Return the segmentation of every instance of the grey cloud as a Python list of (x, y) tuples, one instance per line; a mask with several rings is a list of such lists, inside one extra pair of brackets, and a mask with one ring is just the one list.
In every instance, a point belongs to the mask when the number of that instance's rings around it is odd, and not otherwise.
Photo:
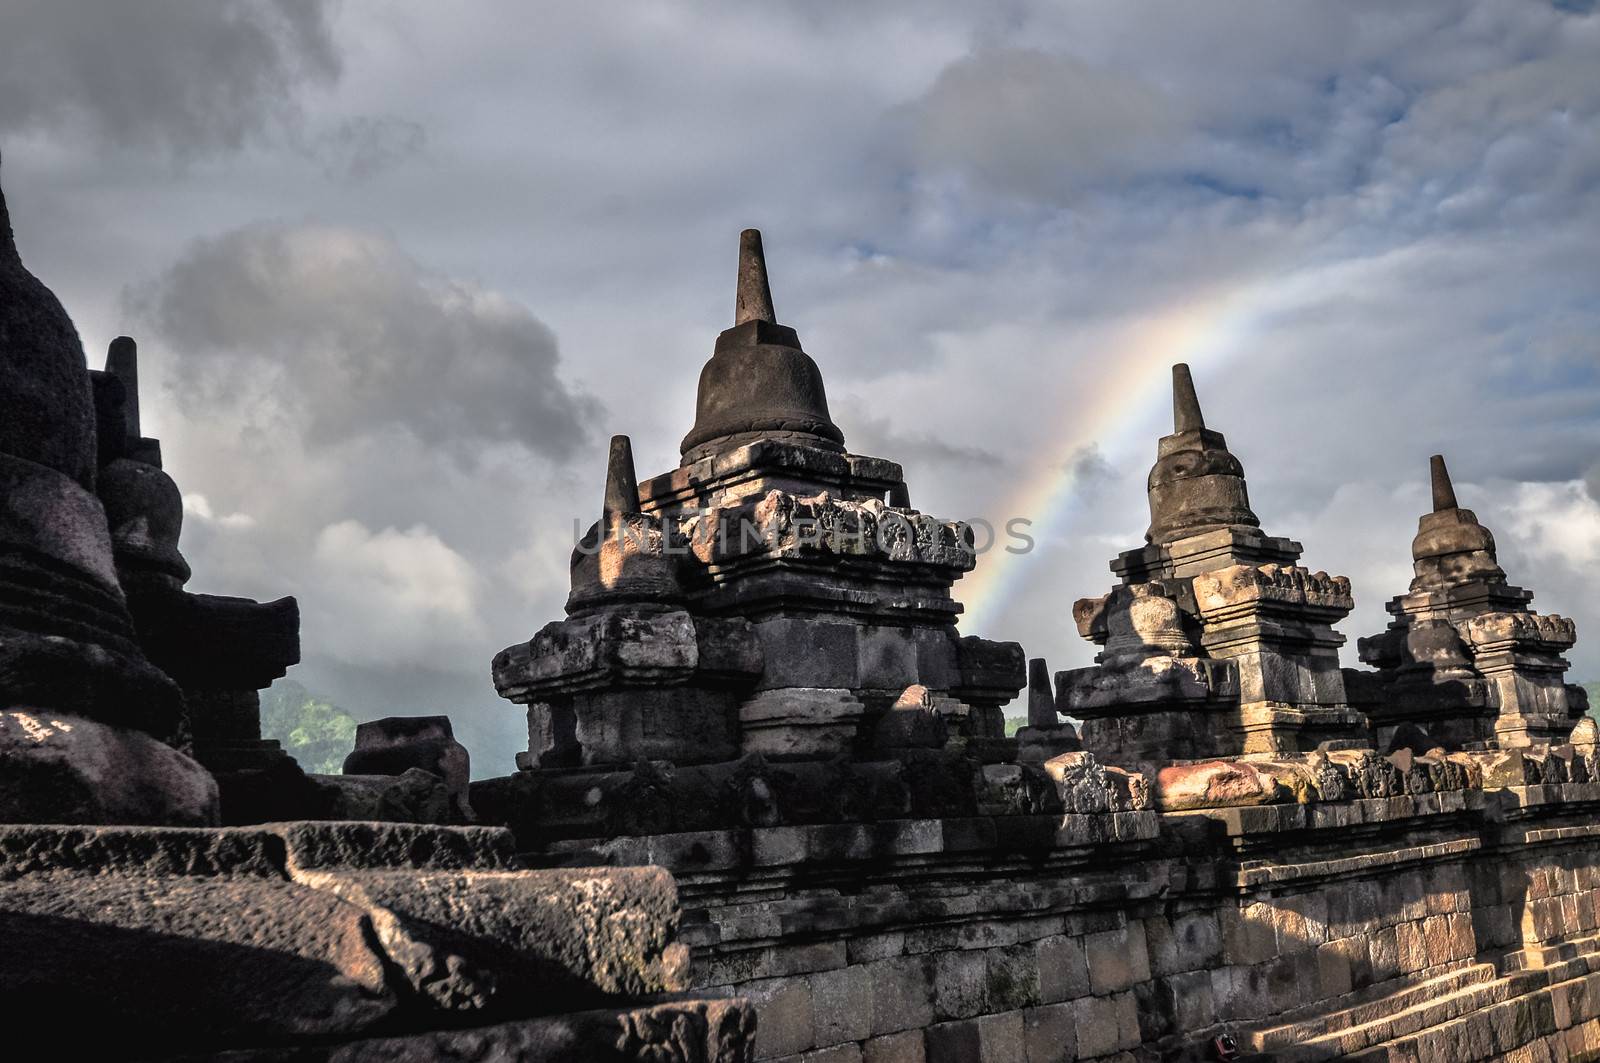
[(905, 464), (919, 464), (930, 470), (951, 465), (970, 466), (994, 472), (1004, 465), (1004, 459), (991, 450), (967, 442), (964, 435), (943, 434), (916, 427), (917, 417), (910, 425), (877, 415), (863, 398), (852, 395), (834, 403), (833, 417), (845, 431), (851, 450), (887, 457)]
[(1178, 125), (1177, 107), (1157, 89), (1128, 74), (1092, 66), (1069, 56), (1016, 48), (997, 48), (960, 59), (943, 70), (928, 91), (900, 115), (906, 126), (907, 147), (915, 167), (962, 172), (1000, 192), (1048, 201), (1069, 200), (1082, 185), (1120, 176), (1156, 160), (1159, 137)]
[(183, 0), (141, 0), (137, 3), (90, 4), (68, 0), (8, 0), (0, 42), (0, 133), (33, 132), (81, 125), (97, 140), (124, 147), (154, 147), (181, 157), (240, 147), (253, 138), (299, 116), (298, 93), (304, 86), (330, 86), (341, 73), (341, 57), (333, 39), (326, 5), (318, 0), (215, 0), (197, 5)]
[(1097, 443), (1092, 442), (1075, 449), (1063, 466), (1072, 473), (1075, 490), (1087, 498), (1098, 498), (1120, 480), (1119, 472), (1105, 457)]
[(176, 393), (187, 414), (212, 417), (249, 410), (269, 423), (303, 424), (308, 443), (325, 445), (388, 431), (402, 431), (471, 465), (485, 445), (514, 442), (542, 455), (561, 458), (574, 454), (586, 440), (596, 403), (572, 391), (559, 375), (555, 335), (520, 302), (500, 293), (426, 269), (387, 238), (360, 230), (312, 224), (259, 224), (193, 243), (162, 277), (129, 291), (128, 304), (175, 356)]
[(422, 151), (426, 143), (426, 129), (421, 123), (396, 116), (360, 116), (344, 120), (305, 143), (305, 152), (321, 162), (328, 175), (355, 181), (364, 181), (409, 159)]

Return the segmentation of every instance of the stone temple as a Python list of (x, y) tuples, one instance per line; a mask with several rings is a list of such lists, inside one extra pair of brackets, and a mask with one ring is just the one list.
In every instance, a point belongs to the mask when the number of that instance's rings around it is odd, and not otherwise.
[[(573, 549), (566, 612), (494, 658), (492, 683), (528, 722), (528, 745), (476, 782), (446, 716), (367, 721), (341, 775), (307, 775), (260, 733), (258, 692), (299, 659), (298, 610), (292, 597), (264, 603), (190, 592), (177, 489), (140, 425), (136, 347), (118, 339), (102, 372), (89, 371), (70, 318), (21, 264), (0, 211), (0, 942), (0, 1006), (73, 1058), (280, 1060), (619, 1060), (817, 1063), (1279, 1060), (1555, 1060), (1600, 1058), (1600, 739), (1580, 688), (1564, 683), (1573, 623), (1536, 613), (1500, 567), (1491, 533), (1457, 500), (1441, 457), (1432, 459), (1433, 506), (1411, 547), (1416, 579), (1389, 604), (1390, 628), (1358, 644), (1364, 668), (1343, 666), (1337, 623), (1353, 608), (1350, 581), (1300, 565), (1301, 544), (1261, 530), (1240, 459), (1205, 418), (1187, 366), (1173, 367), (1174, 428), (1157, 442), (1145, 542), (1112, 560), (1113, 589), (1071, 608), (1078, 634), (1099, 648), (1093, 666), (1055, 673), (1016, 644), (962, 636), (953, 586), (982, 561), (965, 526), (921, 512), (894, 461), (854, 454), (830, 412), (820, 361), (776, 315), (759, 233), (741, 235), (733, 325), (715, 339), (677, 468), (640, 481), (625, 435), (594, 459), (595, 523)], [(1007, 737), (1003, 711), (1025, 689), (1027, 726)]]

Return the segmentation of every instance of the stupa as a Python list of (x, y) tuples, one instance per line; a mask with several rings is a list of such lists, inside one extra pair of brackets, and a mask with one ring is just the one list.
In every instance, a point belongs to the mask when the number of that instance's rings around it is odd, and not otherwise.
[(1378, 686), (1368, 710), (1381, 745), (1400, 743), (1466, 748), (1485, 745), (1524, 746), (1534, 742), (1564, 742), (1588, 707), (1583, 689), (1562, 680), (1569, 665), (1563, 654), (1573, 645), (1577, 633), (1572, 620), (1531, 610), (1532, 592), (1510, 584), (1499, 564), (1493, 535), (1470, 510), (1460, 507), (1442, 454), (1430, 458), (1433, 511), (1422, 515), (1412, 546), (1414, 576), (1408, 591), (1385, 604), (1393, 619), (1384, 633), (1357, 641), (1361, 659), (1378, 670)]
[(151, 664), (137, 642), (116, 569), (106, 515), (96, 492), (98, 476), (95, 399), (78, 334), (56, 297), (21, 263), (3, 196), (0, 192), (0, 392), (6, 396), (6, 416), (0, 419), (0, 703), (0, 708), (29, 707), (78, 714), (115, 726), (141, 729), (159, 737), (175, 737), (183, 728), (183, 701), (176, 685)]
[(1151, 519), (1144, 546), (1121, 554), (1110, 565), (1122, 583), (1106, 596), (1076, 602), (1073, 613), (1080, 635), (1103, 647), (1095, 665), (1057, 674), (1058, 711), (1081, 720), (1083, 746), (1111, 761), (1145, 764), (1250, 753), (1309, 751), (1364, 743), (1365, 720), (1348, 705), (1337, 654), (1344, 638), (1331, 627), (1353, 607), (1348, 579), (1300, 567), (1301, 544), (1264, 533), (1250, 505), (1243, 469), (1221, 433), (1206, 427), (1188, 365), (1173, 366), (1174, 431), (1160, 440), (1147, 488)]
[(613, 438), (602, 518), (575, 549), (567, 617), (496, 657), (493, 673), (501, 695), (529, 706), (531, 746), (521, 766), (630, 765), (639, 759), (689, 763), (725, 761), (746, 753), (791, 760), (822, 760), (868, 752), (889, 708), (912, 703), (934, 715), (951, 736), (979, 741), (1003, 736), (1002, 706), (1025, 684), (1020, 646), (957, 636), (951, 584), (976, 563), (969, 530), (914, 510), (898, 463), (850, 453), (829, 412), (822, 375), (793, 328), (777, 323), (759, 231), (741, 234), (734, 326), (723, 332), (700, 375), (695, 423), (683, 441), (679, 468), (636, 484), (628, 438)]
[(91, 371), (97, 412), (100, 469), (97, 491), (107, 516), (118, 580), (126, 597), (137, 640), (150, 659), (183, 690), (193, 753), (220, 783), (224, 821), (238, 823), (311, 815), (316, 805), (312, 786), (278, 742), (261, 737), (259, 693), (300, 659), (297, 600), (289, 596), (266, 604), (242, 598), (192, 593), (184, 589), (192, 572), (179, 547), (184, 507), (178, 486), (163, 468), (160, 441), (141, 434), (137, 343), (126, 335), (111, 342), (104, 371)]

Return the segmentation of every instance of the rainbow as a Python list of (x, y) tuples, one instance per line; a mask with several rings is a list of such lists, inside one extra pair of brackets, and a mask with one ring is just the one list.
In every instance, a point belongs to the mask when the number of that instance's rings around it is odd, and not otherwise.
[(1072, 401), (1053, 408), (1080, 410), (1079, 416), (1062, 417), (1062, 430), (1042, 452), (1039, 461), (1005, 503), (997, 528), (1014, 515), (1032, 519), (1037, 548), (1026, 554), (1010, 554), (997, 548), (981, 556), (972, 574), (956, 585), (956, 594), (966, 607), (960, 625), (966, 634), (1002, 632), (1006, 614), (1032, 570), (1051, 564), (1049, 540), (1057, 539), (1079, 499), (1079, 475), (1069, 456), (1093, 443), (1109, 454), (1123, 455), (1142, 442), (1148, 445), (1150, 459), (1154, 461), (1154, 440), (1134, 439), (1134, 432), (1162, 402), (1170, 401), (1170, 364), (1186, 361), (1197, 369), (1214, 364), (1239, 349), (1286, 287), (1280, 283), (1253, 281), (1192, 297), (1127, 325), (1107, 352), (1106, 363), (1117, 371), (1102, 374), (1088, 390), (1078, 390)]

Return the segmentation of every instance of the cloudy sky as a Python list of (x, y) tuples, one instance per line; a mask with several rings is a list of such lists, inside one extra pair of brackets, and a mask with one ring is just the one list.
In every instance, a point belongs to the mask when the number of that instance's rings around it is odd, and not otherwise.
[(1305, 564), (1353, 578), (1349, 639), (1381, 629), (1384, 601), (1404, 589), (1430, 452), (1447, 454), (1460, 496), (1496, 533), (1511, 578), (1581, 625), (1572, 678), (1600, 679), (1600, 21), (1592, 2), (1024, 3), (496, 4), (4, 0), (0, 7), (0, 170), (23, 257), (72, 312), (95, 366), (116, 334), (140, 339), (145, 418), (186, 498), (191, 590), (301, 599), (305, 661), (292, 675), (363, 716), (449, 712), (482, 774), (504, 772), (526, 740), (520, 712), (493, 695), (489, 658), (559, 615), (574, 524), (598, 510), (607, 435), (631, 433), (643, 476), (675, 465), (699, 367), (731, 317), (738, 230), (764, 229), (777, 308), (821, 366), (850, 449), (902, 461), (918, 507), (947, 518), (1032, 519), (1035, 550), (989, 554), (959, 587), (969, 632), (1016, 640), (1060, 669), (1091, 658), (1071, 627), (1071, 601), (1109, 589), (1108, 558), (1143, 541), (1145, 475), (1170, 418), (1167, 365), (1191, 362), (1208, 419), (1242, 460), (1265, 528), (1305, 543)]

